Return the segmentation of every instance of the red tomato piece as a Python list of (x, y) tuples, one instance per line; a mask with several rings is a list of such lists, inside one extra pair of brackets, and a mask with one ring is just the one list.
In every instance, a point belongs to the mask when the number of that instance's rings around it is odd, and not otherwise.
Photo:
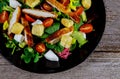
[(85, 24), (80, 27), (80, 31), (85, 33), (89, 33), (93, 31), (93, 25), (91, 24)]
[(0, 23), (4, 23), (7, 19), (8, 21), (9, 16), (7, 11), (2, 11), (4, 12), (0, 13)]
[(46, 27), (50, 27), (53, 23), (55, 21), (51, 18), (47, 18), (43, 21), (43, 25)]
[(34, 22), (36, 20), (34, 19), (28, 15), (26, 13), (25, 15), (25, 19), (30, 22)]
[(47, 3), (44, 3), (43, 6), (44, 9), (48, 11), (52, 11), (52, 7)]
[(36, 51), (40, 53), (44, 53), (46, 49), (45, 44), (43, 43), (38, 43), (35, 47)]

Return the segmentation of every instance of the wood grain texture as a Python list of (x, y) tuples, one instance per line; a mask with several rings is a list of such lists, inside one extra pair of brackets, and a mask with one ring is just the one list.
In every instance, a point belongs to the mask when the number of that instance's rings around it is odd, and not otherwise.
[(99, 44), (95, 50), (86, 61), (79, 65), (69, 70), (63, 72), (52, 74), (38, 74), (25, 71), (18, 68), (17, 68), (4, 59), (1, 55), (0, 58), (0, 79), (120, 79), (119, 74), (120, 76), (120, 8), (120, 0), (104, 0), (105, 5), (106, 9), (106, 26), (104, 34)]

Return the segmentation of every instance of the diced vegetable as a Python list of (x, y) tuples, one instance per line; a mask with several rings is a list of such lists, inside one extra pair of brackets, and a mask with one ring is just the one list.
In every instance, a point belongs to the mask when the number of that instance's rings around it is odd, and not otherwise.
[(71, 10), (76, 10), (76, 6), (77, 7), (81, 5), (80, 3), (80, 0), (70, 0), (69, 8), (73, 9)]
[(85, 11), (83, 11), (81, 15), (82, 20), (85, 22), (87, 21), (87, 17)]
[(37, 24), (43, 24), (43, 22), (41, 20), (37, 19), (36, 21), (31, 24), (33, 26)]
[(46, 33), (51, 34), (57, 31), (57, 29), (58, 31), (60, 27), (60, 23), (59, 22), (55, 22), (52, 26), (47, 28), (45, 31)]
[(35, 47), (36, 51), (40, 53), (44, 53), (46, 50), (45, 44), (43, 43), (38, 43)]
[(80, 27), (83, 23), (83, 21), (81, 19), (79, 23), (74, 23), (74, 30), (77, 31), (78, 31)]
[(47, 18), (43, 21), (43, 25), (46, 27), (48, 27), (52, 26), (52, 25), (54, 21), (52, 18)]
[(40, 56), (39, 57), (39, 53), (36, 53), (34, 56), (34, 63), (36, 63), (40, 60), (39, 59), (43, 57), (42, 55)]
[(24, 26), (23, 25), (19, 23), (15, 23), (15, 25), (14, 23), (11, 29), (11, 32), (15, 34), (21, 34), (22, 30), (23, 32)]
[(7, 48), (11, 48), (12, 50), (11, 54), (13, 55), (17, 46), (16, 45), (14, 41), (13, 40), (9, 40), (8, 42), (7, 40), (6, 46)]
[(24, 40), (24, 36), (21, 34), (16, 34), (15, 33), (14, 38), (17, 42), (22, 42)]
[(85, 24), (80, 27), (80, 31), (85, 33), (89, 33), (93, 31), (93, 25), (91, 24)]
[(9, 16), (7, 11), (2, 11), (4, 12), (0, 13), (0, 23), (4, 23), (7, 19), (8, 21)]
[(15, 10), (13, 8), (7, 5), (5, 6), (3, 6), (2, 10), (4, 11), (13, 12)]
[(20, 8), (21, 4), (16, 0), (9, 0), (9, 5), (14, 8), (17, 8), (19, 6)]
[(42, 36), (44, 32), (44, 26), (41, 24), (37, 24), (33, 26), (32, 29), (32, 34), (38, 36)]
[(34, 51), (31, 47), (27, 47), (24, 49), (24, 53), (21, 55), (21, 59), (23, 59), (25, 63), (30, 63), (32, 58), (34, 57)]
[(51, 61), (59, 61), (59, 59), (55, 53), (51, 50), (50, 50), (47, 52), (46, 53), (44, 56), (45, 58)]
[(3, 25), (3, 30), (7, 30), (9, 26), (8, 21), (5, 21)]
[(72, 37), (68, 35), (62, 35), (61, 39), (60, 44), (61, 45), (66, 48), (70, 48), (72, 44)]
[(40, 0), (25, 0), (25, 3), (32, 8), (33, 8), (39, 4), (40, 2)]
[(35, 19), (34, 19), (28, 15), (26, 13), (25, 15), (25, 19), (30, 22), (35, 22)]
[(53, 44), (48, 44), (47, 42), (46, 47), (53, 50), (58, 53), (63, 51), (64, 49), (64, 47), (59, 44), (61, 43)]
[(66, 48), (61, 52), (57, 54), (61, 57), (59, 58), (66, 59), (67, 59), (70, 54), (71, 54), (68, 48)]
[(43, 7), (42, 5), (43, 9), (44, 9), (48, 11), (52, 11), (52, 6), (51, 6), (47, 3), (43, 3)]
[(76, 31), (75, 30), (72, 34), (72, 37), (76, 39), (78, 41), (79, 45), (79, 47), (80, 47), (86, 43), (87, 43), (87, 41), (84, 37), (83, 33)]
[(64, 26), (69, 28), (69, 27), (73, 26), (74, 22), (71, 20), (66, 18), (62, 18), (61, 21), (61, 22)]
[(21, 48), (24, 48), (26, 45), (26, 43), (24, 42), (20, 42), (18, 46)]
[(82, 0), (81, 2), (84, 8), (89, 9), (90, 8), (92, 3), (91, 0)]

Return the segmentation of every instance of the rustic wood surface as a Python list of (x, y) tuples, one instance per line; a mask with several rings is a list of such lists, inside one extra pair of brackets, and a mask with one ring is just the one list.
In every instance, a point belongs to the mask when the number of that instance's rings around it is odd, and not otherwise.
[(107, 18), (106, 26), (104, 34), (99, 44), (95, 50), (87, 60), (81, 64), (69, 70), (63, 72), (52, 74), (38, 74), (25, 71), (18, 68), (8, 62), (1, 56), (0, 57), (0, 79), (120, 79), (120, 0), (104, 0), (106, 10)]

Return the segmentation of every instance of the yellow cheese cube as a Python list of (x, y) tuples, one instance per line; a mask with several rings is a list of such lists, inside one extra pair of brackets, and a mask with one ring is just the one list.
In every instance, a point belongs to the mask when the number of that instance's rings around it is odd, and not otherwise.
[(70, 48), (72, 43), (72, 37), (68, 35), (62, 35), (61, 42), (60, 40), (60, 45), (61, 45), (66, 48)]
[(41, 24), (37, 24), (33, 26), (32, 29), (32, 34), (38, 36), (42, 36), (44, 32), (44, 26)]
[(11, 32), (15, 34), (21, 34), (22, 30), (23, 32), (24, 26), (22, 24), (18, 23), (14, 23), (11, 29)]

